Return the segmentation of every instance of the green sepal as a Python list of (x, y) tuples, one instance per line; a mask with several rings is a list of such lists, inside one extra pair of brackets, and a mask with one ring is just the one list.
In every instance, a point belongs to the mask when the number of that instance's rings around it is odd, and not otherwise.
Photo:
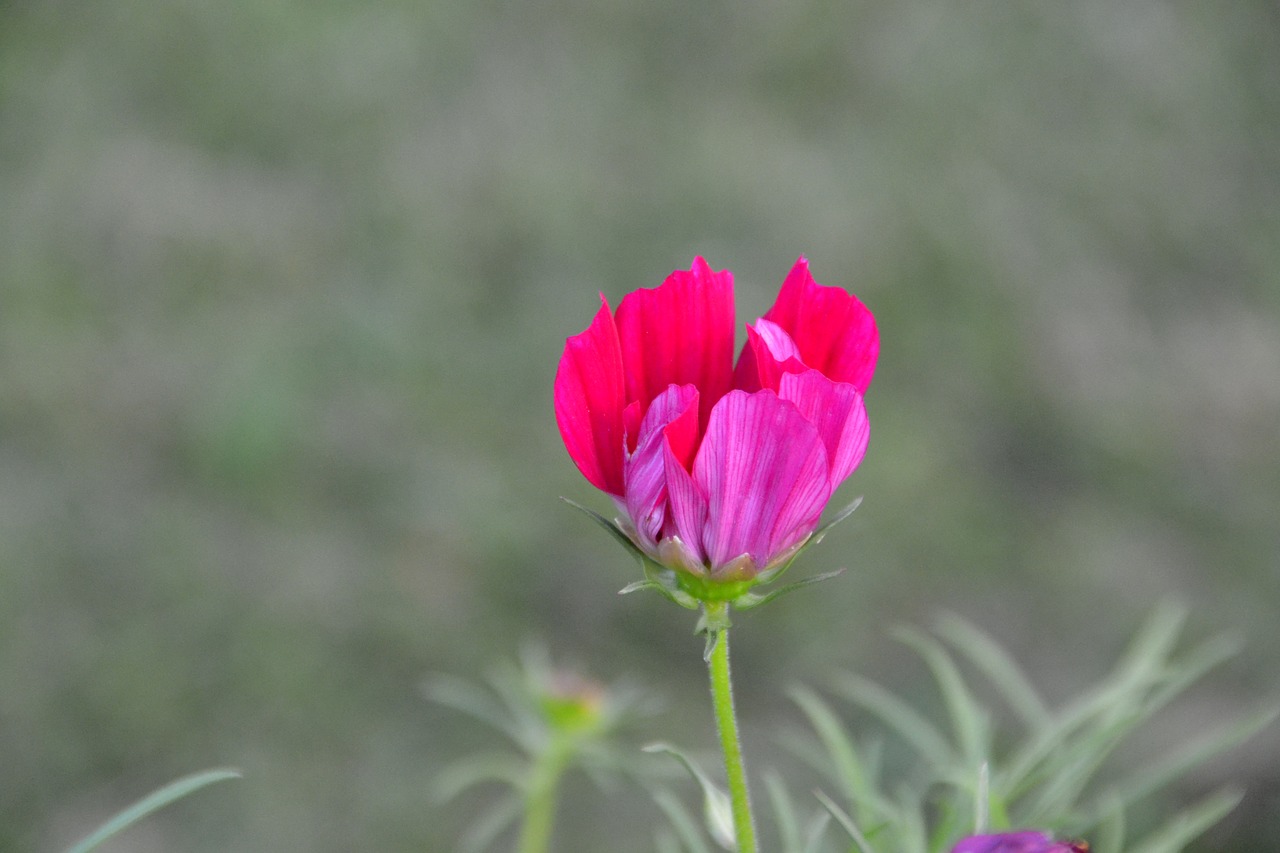
[(602, 515), (568, 498), (562, 496), (560, 499), (569, 505), (585, 514), (606, 531), (626, 549), (639, 559), (644, 560), (645, 556), (626, 533), (613, 521), (611, 521)]
[(698, 609), (700, 605), (698, 601), (682, 589), (674, 571), (658, 565), (641, 550), (615, 521), (611, 521), (604, 516), (568, 498), (561, 497), (562, 501), (583, 513), (608, 533), (641, 563), (645, 578), (627, 585), (618, 594), (627, 594), (641, 590), (653, 590), (674, 603), (687, 609)]
[(759, 583), (758, 577), (736, 580), (718, 580), (685, 572), (673, 573), (679, 588), (698, 601), (713, 604), (735, 600), (748, 590)]
[(824, 573), (792, 583), (763, 594), (751, 592), (747, 592), (734, 599), (732, 603), (737, 609), (745, 611), (758, 607), (802, 587), (830, 579), (842, 574), (846, 570), (842, 568), (831, 572)]
[(784, 562), (775, 567), (760, 572), (755, 579), (760, 583), (767, 583), (777, 580), (787, 571), (797, 558), (811, 547), (820, 542), (831, 529), (849, 517), (860, 505), (863, 499), (860, 495), (848, 505), (837, 512), (828, 521), (817, 528), (813, 534)]
[(649, 579), (644, 579), (629, 584), (619, 591), (620, 596), (642, 590), (651, 590), (658, 593), (668, 600), (687, 609), (698, 609), (700, 605), (697, 601), (679, 589), (670, 587), (659, 580)]

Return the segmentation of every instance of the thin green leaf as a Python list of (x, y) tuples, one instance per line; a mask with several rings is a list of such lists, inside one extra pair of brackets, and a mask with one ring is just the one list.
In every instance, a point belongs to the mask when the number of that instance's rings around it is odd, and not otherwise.
[(937, 628), (939, 634), (945, 638), (987, 677), (1007, 704), (1029, 729), (1036, 731), (1048, 725), (1051, 719), (1050, 711), (1015, 660), (990, 636), (971, 623), (954, 614), (945, 614), (939, 621)]
[(899, 848), (907, 853), (928, 853), (928, 835), (925, 816), (919, 793), (904, 785), (898, 789), (898, 815), (896, 826), (900, 833)]
[[(1277, 718), (1277, 709), (1269, 708), (1228, 726), (1223, 727), (1176, 750), (1155, 765), (1134, 775), (1118, 784), (1113, 795), (1113, 800), (1124, 806), (1128, 806), (1157, 791), (1203, 762), (1246, 741)], [(1104, 813), (1104, 809), (1096, 808), (1094, 821)]]
[(1125, 810), (1123, 804), (1116, 800), (1111, 800), (1106, 806), (1104, 816), (1093, 835), (1093, 846), (1100, 851), (1123, 851), (1125, 844)]
[(431, 794), (437, 803), (447, 803), (463, 792), (477, 785), (489, 782), (498, 782), (508, 784), (517, 789), (522, 788), (529, 771), (528, 763), (508, 754), (496, 753), (485, 753), (466, 757), (444, 768), (434, 777)]
[(1041, 778), (1034, 805), (1022, 815), (1030, 824), (1045, 823), (1073, 809), (1080, 795), (1100, 766), (1121, 741), (1146, 718), (1131, 710), (1126, 718), (1101, 720), (1098, 725), (1086, 730), (1080, 739), (1059, 745), (1055, 753), (1048, 757), (1040, 770)]
[(704, 798), (704, 814), (707, 831), (715, 840), (727, 849), (731, 849), (733, 844), (734, 828), (731, 802), (728, 794), (715, 785), (696, 763), (681, 751), (673, 746), (659, 742), (643, 747), (644, 752), (670, 755), (682, 764), (701, 788)]
[(1075, 738), (1082, 742), (1103, 743), (1115, 736), (1120, 729), (1133, 727), (1141, 718), (1136, 712), (1145, 694), (1152, 686), (1153, 670), (1160, 668), (1150, 661), (1144, 667), (1126, 663), (1101, 684), (1086, 692), (1060, 712), (1049, 726), (1039, 731), (1015, 752), (1001, 776), (1001, 787), (1012, 797), (1058, 772), (1057, 764), (1075, 760), (1075, 750), (1065, 750), (1061, 747)]
[(1176, 815), (1129, 850), (1129, 853), (1177, 853), (1189, 842), (1217, 823), (1238, 805), (1244, 793), (1234, 789), (1223, 789)]
[(979, 834), (985, 832), (989, 824), (990, 812), (990, 766), (988, 762), (983, 762), (979, 767), (974, 795), (974, 816), (973, 827), (974, 833)]
[(936, 680), (950, 715), (957, 743), (968, 767), (975, 768), (988, 758), (990, 737), (987, 714), (976, 701), (951, 657), (941, 645), (930, 637), (910, 628), (902, 627), (894, 632), (896, 637), (911, 647), (924, 658)]
[(1173, 664), (1171, 671), (1165, 673), (1162, 682), (1147, 700), (1144, 706), (1150, 714), (1166, 705), (1199, 680), (1210, 671), (1239, 653), (1240, 644), (1237, 640), (1226, 637), (1215, 637), (1203, 643)]
[(523, 799), (517, 796), (510, 796), (504, 798), (487, 811), (480, 819), (473, 824), (460, 841), (459, 846), (461, 853), (480, 853), (491, 848), (494, 841), (500, 834), (515, 823), (523, 808)]
[(865, 767), (859, 757), (857, 748), (833, 711), (814, 693), (803, 687), (796, 687), (789, 691), (790, 698), (798, 705), (809, 720), (829, 756), (830, 766), (835, 772), (834, 779), (844, 788), (843, 792), (850, 800), (860, 819), (868, 823), (878, 820), (880, 803)]
[(655, 790), (650, 793), (657, 804), (667, 817), (673, 828), (690, 853), (712, 853), (701, 836), (696, 822), (676, 797), (666, 790)]
[(776, 819), (781, 849), (785, 851), (799, 851), (802, 845), (795, 805), (777, 773), (768, 771), (762, 778)]
[(821, 790), (815, 790), (814, 794), (828, 812), (845, 831), (861, 853), (875, 853), (875, 851), (857, 827), (855, 821)]
[(201, 772), (183, 777), (158, 789), (115, 815), (92, 833), (70, 848), (66, 853), (86, 853), (148, 815), (200, 789), (217, 782), (242, 777), (240, 770), (226, 768), (220, 768)]
[(830, 814), (824, 811), (816, 814), (809, 823), (806, 834), (806, 841), (803, 848), (802, 853), (820, 853), (825, 836), (827, 827), (831, 820)]
[(684, 853), (683, 849), (680, 845), (678, 841), (670, 832), (664, 830), (655, 836), (655, 845), (656, 853)]
[(506, 735), (515, 743), (524, 748), (528, 748), (528, 734), (512, 716), (509, 710), (490, 693), (466, 680), (446, 675), (438, 675), (430, 678), (423, 686), (423, 692), (432, 702), (452, 709), (482, 722)]
[(875, 682), (849, 673), (838, 674), (832, 685), (834, 690), (844, 698), (864, 708), (878, 717), (901, 736), (928, 763), (936, 768), (955, 764), (959, 761), (952, 746), (934, 725), (906, 702)]

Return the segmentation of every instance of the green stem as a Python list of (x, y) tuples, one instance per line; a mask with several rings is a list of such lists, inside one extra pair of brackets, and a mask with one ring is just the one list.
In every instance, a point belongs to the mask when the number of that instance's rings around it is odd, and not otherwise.
[(705, 602), (707, 629), (715, 632), (713, 644), (708, 662), (714, 711), (724, 759), (729, 788), (737, 849), (738, 853), (757, 853), (757, 844), (745, 769), (733, 703), (729, 658), (728, 602)]
[(525, 808), (518, 848), (519, 853), (545, 853), (549, 847), (557, 801), (559, 782), (573, 753), (573, 745), (563, 734), (553, 739), (544, 752), (538, 757), (532, 770), (525, 796)]

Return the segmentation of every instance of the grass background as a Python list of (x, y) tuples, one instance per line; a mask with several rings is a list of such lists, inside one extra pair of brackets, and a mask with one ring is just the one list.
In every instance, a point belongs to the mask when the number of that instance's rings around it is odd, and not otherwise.
[[(739, 698), (757, 768), (780, 752), (770, 733), (796, 716), (781, 687), (844, 667), (882, 678), (922, 702), (932, 701), (924, 670), (885, 635), (891, 625), (954, 609), (1008, 642), (1051, 696), (1062, 700), (1101, 673), (1157, 599), (1186, 601), (1197, 637), (1229, 628), (1246, 642), (1243, 656), (1151, 732), (1154, 751), (1275, 692), (1280, 606), (1280, 19), (1272, 2), (760, 2), (533, 0), (527, 3), (135, 0), (95, 3), (8, 0), (0, 9), (0, 851), (55, 851), (140, 794), (190, 770), (230, 763), (247, 779), (209, 790), (138, 827), (108, 850), (448, 850), (486, 798), (441, 810), (426, 795), (438, 767), (493, 737), (420, 697), (427, 673), (476, 674), (531, 637), (600, 678), (628, 675), (668, 697), (651, 732), (690, 747), (711, 743), (702, 666), (689, 615), (655, 598), (615, 596), (637, 572), (612, 542), (556, 499), (564, 494), (606, 510), (564, 454), (552, 417), (550, 384), (564, 337), (586, 327), (601, 290), (613, 301), (701, 255), (736, 274), (740, 321), (762, 314), (797, 254), (806, 254), (819, 281), (855, 290), (878, 314), (883, 343), (867, 461), (842, 491), (865, 506), (806, 558), (801, 573), (849, 566), (844, 577), (741, 619), (734, 642)], [(1244, 781), (1251, 795), (1201, 851), (1280, 850), (1280, 735), (1274, 729), (1172, 793), (1189, 798), (1224, 778)], [(611, 796), (571, 786), (561, 849), (642, 849), (654, 808), (632, 792)]]

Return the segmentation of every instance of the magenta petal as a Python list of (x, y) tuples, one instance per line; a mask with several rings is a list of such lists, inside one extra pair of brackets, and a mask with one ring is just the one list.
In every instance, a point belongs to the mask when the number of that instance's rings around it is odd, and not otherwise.
[(703, 535), (709, 508), (707, 497), (686, 468), (669, 442), (664, 442), (664, 462), (670, 511), (663, 536), (679, 539), (678, 548), (681, 563), (687, 570), (691, 565), (704, 566), (707, 554), (703, 546)]
[(801, 363), (798, 347), (784, 329), (768, 320), (762, 318), (747, 327), (748, 340), (739, 358), (734, 377), (734, 388), (750, 392), (766, 388), (777, 391), (781, 375), (785, 372), (800, 372), (807, 368)]
[(702, 541), (713, 571), (746, 553), (761, 569), (775, 556), (806, 538), (813, 530), (830, 496), (826, 450), (816, 428), (791, 404), (767, 389), (751, 394), (740, 391), (729, 392), (714, 408), (694, 466), (694, 479), (708, 499), (708, 513)]
[(585, 477), (597, 488), (617, 496), (624, 494), (623, 461), (624, 446), (623, 411), (625, 406), (623, 361), (620, 340), (607, 303), (602, 296), (602, 305), (587, 330), (567, 339), (554, 382), (554, 405), (557, 423), (569, 454)]
[(692, 385), (670, 387), (653, 401), (640, 424), (634, 452), (628, 454), (624, 465), (625, 507), (644, 549), (654, 550), (663, 529), (666, 515), (667, 491), (665, 469), (664, 446), (670, 441), (678, 455), (689, 457), (696, 443), (698, 426), (698, 390)]
[(658, 288), (637, 290), (624, 297), (617, 312), (616, 321), (624, 359), (627, 399), (640, 401), (645, 406), (671, 385), (697, 385), (701, 396), (701, 422), (705, 424), (712, 406), (731, 386), (735, 327), (732, 276), (728, 270), (715, 273), (701, 257), (695, 259), (689, 271), (674, 271)]
[(861, 301), (841, 288), (818, 285), (811, 276), (806, 259), (801, 257), (788, 275), (775, 303), (764, 317), (783, 328), (796, 341), (804, 365), (820, 371), (833, 380), (852, 384), (865, 393), (872, 380), (879, 350), (878, 331), (872, 314)]
[(1072, 853), (1072, 845), (1064, 843), (1055, 843), (1052, 838), (1044, 833), (1035, 831), (1016, 832), (975, 836), (961, 840), (952, 848), (952, 853)]
[(869, 423), (862, 395), (852, 384), (832, 381), (816, 370), (808, 370), (802, 373), (787, 373), (780, 378), (779, 397), (795, 404), (800, 413), (816, 427), (827, 451), (830, 468), (830, 484), (833, 491), (856, 469), (866, 452), (869, 436)]

